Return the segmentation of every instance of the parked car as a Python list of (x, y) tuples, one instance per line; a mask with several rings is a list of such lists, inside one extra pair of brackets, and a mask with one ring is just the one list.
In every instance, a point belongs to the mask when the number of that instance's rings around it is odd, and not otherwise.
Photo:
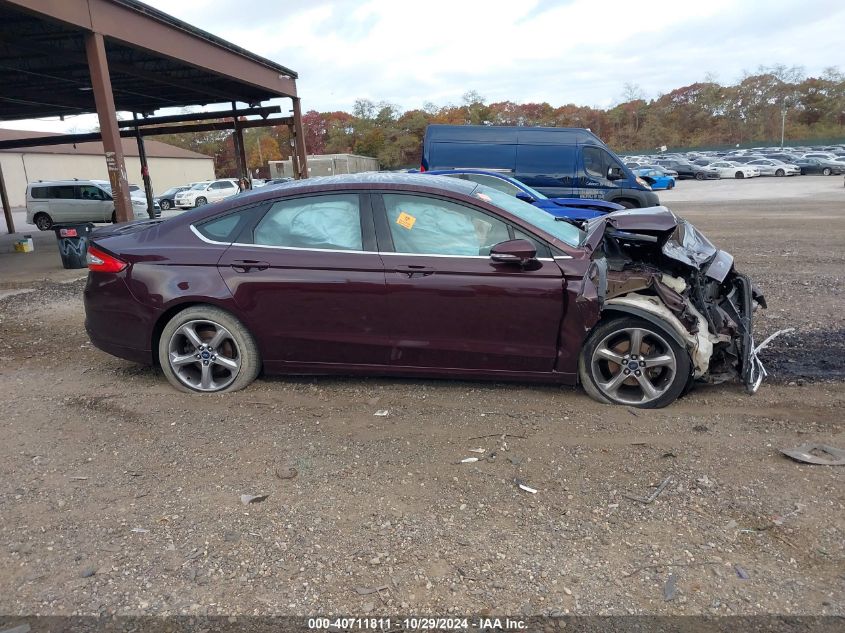
[(635, 170), (635, 173), (649, 184), (653, 190), (673, 189), (675, 185), (675, 178), (664, 174), (656, 169), (646, 168)]
[(212, 181), (204, 181), (197, 183), (187, 190), (177, 193), (174, 198), (175, 206), (184, 209), (202, 206), (208, 203), (216, 202), (235, 195), (241, 192), (235, 179), (220, 179)]
[[(38, 181), (27, 185), (26, 196), (27, 223), (33, 224), (40, 230), (45, 231), (51, 229), (56, 223), (99, 222), (114, 222), (116, 218), (115, 207), (108, 181), (74, 179), (72, 180)], [(135, 197), (130, 197), (134, 218), (149, 218), (146, 201)]]
[(547, 196), (575, 198), (602, 199), (629, 207), (647, 207), (659, 204), (658, 196), (644, 182), (639, 180), (603, 142), (589, 130), (577, 128), (511, 127), (475, 125), (429, 125), (426, 130), (420, 171), (473, 168), (504, 172)]
[(796, 162), (801, 156), (796, 154), (781, 152), (776, 152), (767, 155), (766, 157), (772, 159), (780, 160), (786, 163), (791, 164), (796, 164)]
[(676, 179), (678, 178), (678, 172), (672, 169), (662, 166), (654, 164), (644, 164), (639, 167), (640, 169), (644, 168), (656, 170), (665, 176), (669, 176)]
[(737, 178), (737, 179), (758, 177), (760, 173), (755, 167), (734, 161), (722, 160), (711, 163), (710, 167), (718, 172), (720, 178)]
[[(133, 205), (138, 201), (142, 202), (145, 209), (147, 208), (146, 192), (140, 185), (130, 183), (128, 186), (129, 188), (130, 198), (132, 199)], [(160, 205), (153, 198), (153, 208), (155, 217), (160, 217), (161, 213)], [(109, 181), (98, 181), (107, 191), (111, 192), (111, 185)]]
[(657, 165), (672, 169), (678, 173), (677, 179), (688, 179), (695, 178), (696, 180), (715, 179), (719, 178), (719, 174), (708, 166), (702, 166), (672, 158), (666, 158), (655, 161)]
[(185, 185), (183, 186), (179, 186), (173, 187), (167, 190), (159, 196), (155, 197), (154, 200), (157, 201), (161, 209), (166, 211), (175, 206), (175, 197), (178, 193), (189, 190), (191, 186)]
[(802, 154), (802, 158), (806, 159), (813, 158), (827, 160), (833, 160), (838, 157), (832, 152), (828, 152), (815, 151)]
[(845, 164), (832, 160), (816, 158), (803, 158), (796, 161), (796, 165), (800, 168), (802, 174), (819, 174), (827, 176), (832, 175), (837, 175), (845, 173)]
[(797, 165), (792, 164), (788, 164), (782, 161), (775, 159), (757, 159), (750, 162), (746, 165), (756, 168), (761, 176), (775, 176), (779, 177), (788, 176), (800, 175), (801, 171)]
[(488, 186), (536, 206), (556, 217), (578, 220), (586, 220), (597, 217), (609, 212), (626, 208), (620, 205), (602, 200), (595, 200), (575, 198), (550, 198), (515, 179), (503, 174), (481, 170), (467, 169), (463, 170), (439, 170), (422, 172), (426, 175), (437, 175), (457, 178)]
[(232, 391), (245, 387), (262, 372), (295, 374), (330, 373), (522, 380), (582, 385), (598, 401), (650, 408), (666, 406), (699, 378), (717, 381), (736, 375), (753, 392), (765, 374), (756, 357), (751, 332), (754, 306), (766, 303), (747, 278), (735, 270), (732, 257), (711, 244), (692, 225), (662, 207), (619, 211), (593, 219), (584, 231), (500, 190), (460, 179), (409, 174), (368, 173), (302, 180), (282, 187), (266, 187), (162, 221), (154, 220), (95, 231), (89, 251), (89, 275), (85, 292), (86, 330), (95, 346), (116, 356), (147, 364), (159, 363), (171, 385), (186, 392)]

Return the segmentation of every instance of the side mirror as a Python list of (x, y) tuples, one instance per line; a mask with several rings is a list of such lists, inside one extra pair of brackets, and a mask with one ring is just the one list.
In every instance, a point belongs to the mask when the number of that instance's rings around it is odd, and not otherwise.
[(624, 176), (620, 167), (615, 166), (611, 166), (608, 170), (607, 178), (612, 181), (622, 179)]
[(515, 197), (520, 200), (528, 203), (532, 203), (535, 202), (535, 198), (529, 194), (524, 192), (518, 192)]
[(536, 259), (536, 248), (530, 241), (523, 239), (515, 239), (498, 243), (491, 248), (490, 257), (491, 260), (498, 263), (509, 263), (523, 265)]

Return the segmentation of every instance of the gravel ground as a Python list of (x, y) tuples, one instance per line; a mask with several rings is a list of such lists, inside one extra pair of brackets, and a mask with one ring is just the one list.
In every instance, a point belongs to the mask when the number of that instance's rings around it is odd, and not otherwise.
[[(751, 398), (737, 384), (698, 388), (666, 410), (644, 411), (595, 404), (578, 389), (545, 386), (417, 380), (329, 378), (264, 378), (238, 394), (199, 397), (173, 392), (159, 372), (115, 359), (91, 347), (84, 333), (80, 283), (36, 285), (35, 291), (0, 299), (0, 601), (3, 614), (466, 614), (845, 614), (845, 467), (805, 466), (782, 456), (777, 449), (815, 440), (845, 448), (843, 429), (845, 214), (841, 202), (803, 200), (671, 205), (727, 250), (764, 290), (771, 308), (758, 317), (759, 337), (789, 325), (799, 331), (778, 341), (765, 355), (774, 376)], [(262, 502), (243, 505), (243, 495), (268, 495)], [(649, 504), (629, 498), (650, 496), (669, 481)], [(537, 490), (536, 495), (517, 488), (516, 479)]]

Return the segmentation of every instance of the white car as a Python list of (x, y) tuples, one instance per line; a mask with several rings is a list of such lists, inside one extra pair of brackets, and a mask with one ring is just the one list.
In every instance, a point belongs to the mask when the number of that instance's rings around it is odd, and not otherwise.
[(801, 171), (797, 165), (791, 164), (775, 159), (757, 159), (745, 164), (749, 166), (752, 166), (758, 170), (761, 176), (779, 176), (777, 177), (787, 176), (800, 175)]
[(716, 170), (719, 174), (720, 178), (735, 178), (739, 179), (746, 178), (752, 178), (760, 175), (760, 172), (755, 167), (748, 164), (744, 164), (731, 161), (723, 161), (712, 162), (707, 167)]
[(189, 189), (176, 194), (174, 201), (175, 206), (184, 209), (196, 207), (222, 200), (235, 195), (240, 191), (236, 180), (232, 179), (218, 179), (220, 180), (198, 182)]

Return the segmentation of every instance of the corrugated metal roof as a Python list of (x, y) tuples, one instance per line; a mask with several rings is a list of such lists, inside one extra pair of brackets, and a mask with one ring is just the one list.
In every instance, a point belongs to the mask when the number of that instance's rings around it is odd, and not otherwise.
[[(28, 153), (74, 155), (90, 155), (103, 156), (105, 152), (102, 142), (85, 142), (87, 143), (53, 145), (48, 146), (1, 150), (0, 152), (11, 153)], [(147, 138), (144, 140), (147, 157), (166, 158), (207, 159), (212, 157)], [(12, 130), (0, 128), (0, 141), (15, 140), (25, 138), (59, 136), (56, 134), (32, 131)], [(135, 139), (129, 138), (122, 138), (123, 151), (125, 156), (138, 156), (137, 143)]]

